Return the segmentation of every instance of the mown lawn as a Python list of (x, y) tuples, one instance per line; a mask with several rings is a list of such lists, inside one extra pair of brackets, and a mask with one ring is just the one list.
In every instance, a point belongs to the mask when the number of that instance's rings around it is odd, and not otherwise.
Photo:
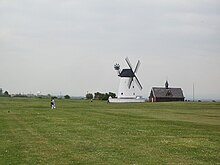
[(49, 164), (53, 165), (80, 164), (126, 165), (157, 164), (220, 164), (220, 103), (208, 103), (204, 102), (196, 103), (191, 102), (173, 103), (144, 103), (108, 104), (102, 101), (70, 100), (56, 100), (57, 107), (54, 112), (50, 110), (50, 99), (3, 98), (0, 98), (0, 164)]

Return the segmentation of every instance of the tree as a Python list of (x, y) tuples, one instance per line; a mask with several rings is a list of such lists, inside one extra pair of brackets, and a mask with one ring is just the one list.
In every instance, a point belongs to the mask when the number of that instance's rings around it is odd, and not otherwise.
[(7, 90), (6, 92), (5, 90), (4, 95), (5, 96), (7, 97), (10, 96)]
[(116, 94), (111, 92), (110, 91), (108, 95), (112, 97), (112, 98), (116, 98)]
[(69, 95), (65, 95), (64, 98), (66, 99), (70, 99), (70, 96)]
[(0, 88), (0, 96), (5, 97), (9, 97), (10, 96), (8, 91), (3, 92), (2, 88)]
[(93, 99), (93, 94), (89, 93), (86, 94), (86, 99)]
[(102, 100), (108, 100), (109, 96), (108, 93), (104, 93), (106, 94), (103, 94)]
[(1, 87), (0, 90), (0, 95), (3, 95), (3, 91)]
[(103, 100), (104, 94), (100, 93), (101, 92), (96, 92), (95, 95), (95, 99), (99, 100)]
[(116, 94), (111, 92), (103, 94), (103, 93), (96, 92), (95, 95), (95, 99), (100, 100), (109, 100), (107, 99), (111, 96), (113, 98), (117, 97), (116, 96)]

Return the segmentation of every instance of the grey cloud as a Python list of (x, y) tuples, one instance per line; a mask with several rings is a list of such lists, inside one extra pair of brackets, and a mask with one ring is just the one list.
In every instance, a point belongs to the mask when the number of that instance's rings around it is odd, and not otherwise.
[[(135, 1), (115, 0), (111, 1), (93, 0), (66, 0), (62, 1), (40, 0), (34, 1), (22, 0), (18, 1), (2, 0), (0, 4), (0, 59), (4, 64), (0, 66), (1, 75), (8, 78), (0, 80), (0, 87), (5, 88), (12, 92), (17, 92), (22, 91), (27, 92), (40, 90), (46, 93), (58, 93), (61, 91), (68, 92), (72, 95), (84, 95), (86, 91), (90, 91), (94, 92), (100, 90), (107, 92), (110, 90), (117, 93), (118, 79), (112, 67), (115, 62), (120, 62), (123, 66), (125, 57), (129, 56), (134, 64), (139, 58), (142, 62), (139, 75), (144, 87), (143, 95), (147, 96), (149, 91), (152, 86), (163, 85), (167, 76), (171, 80), (171, 84), (183, 87), (187, 97), (191, 97), (191, 85), (193, 81), (198, 85), (198, 95), (205, 98), (204, 93), (207, 93), (207, 97), (220, 97), (213, 86), (220, 82), (220, 78), (217, 76), (220, 64), (219, 54), (220, 34), (219, 35), (220, 23), (219, 19), (220, 13), (219, 7), (220, 2), (216, 0), (205, 0), (183, 1), (169, 0), (165, 1), (161, 0), (151, 1), (139, 0)], [(28, 82), (22, 81), (28, 77), (31, 79)], [(7, 70), (3, 69), (9, 65), (11, 67)], [(203, 73), (209, 76), (209, 78), (203, 77)], [(13, 82), (18, 82), (16, 87)]]

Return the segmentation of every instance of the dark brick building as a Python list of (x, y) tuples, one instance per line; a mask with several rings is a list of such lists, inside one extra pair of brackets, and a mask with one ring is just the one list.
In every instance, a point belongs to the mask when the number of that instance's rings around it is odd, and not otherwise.
[(166, 88), (162, 87), (154, 87), (152, 88), (150, 93), (149, 100), (151, 102), (162, 102), (179, 101), (184, 101), (185, 96), (184, 98), (183, 92), (181, 88), (169, 88), (168, 80), (167, 82), (166, 80), (165, 87)]

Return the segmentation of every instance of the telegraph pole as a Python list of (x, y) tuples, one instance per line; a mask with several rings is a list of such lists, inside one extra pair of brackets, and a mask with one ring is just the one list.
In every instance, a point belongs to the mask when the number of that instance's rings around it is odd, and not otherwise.
[(195, 93), (194, 82), (193, 84), (193, 103), (194, 101), (195, 97)]

